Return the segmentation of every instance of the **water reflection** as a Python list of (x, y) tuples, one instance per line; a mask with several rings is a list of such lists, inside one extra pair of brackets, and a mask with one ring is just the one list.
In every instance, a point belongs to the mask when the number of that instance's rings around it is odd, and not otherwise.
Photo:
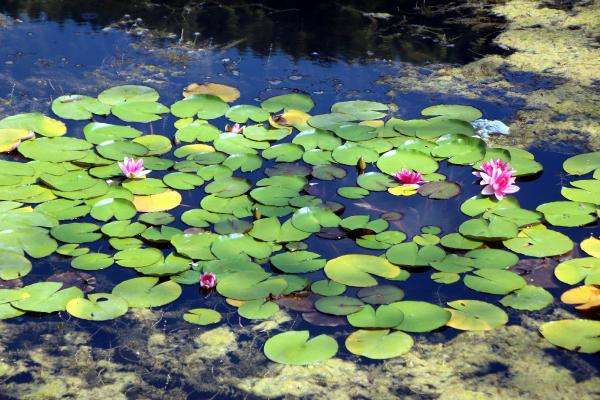
[[(360, 61), (376, 58), (392, 59), (417, 63), (436, 62), (467, 63), (486, 53), (500, 51), (490, 43), (502, 26), (502, 20), (486, 13), (485, 7), (449, 4), (443, 1), (416, 2), (412, 0), (336, 1), (315, 3), (296, 0), (263, 1), (252, 3), (236, 0), (199, 2), (187, 0), (148, 2), (125, 2), (117, 0), (80, 1), (76, 0), (8, 0), (0, 10), (20, 18), (45, 19), (62, 22), (69, 19), (101, 28), (119, 21), (121, 27), (131, 28), (146, 27), (171, 34), (176, 41), (180, 38), (204, 44), (237, 48), (241, 51), (250, 50), (263, 56), (268, 56), (279, 49), (295, 58), (318, 58), (322, 60), (337, 58)], [(127, 14), (132, 17), (123, 19)]]

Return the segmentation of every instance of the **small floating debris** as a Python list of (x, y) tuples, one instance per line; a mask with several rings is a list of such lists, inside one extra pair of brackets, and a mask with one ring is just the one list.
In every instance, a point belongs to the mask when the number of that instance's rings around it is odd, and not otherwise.
[(497, 120), (477, 119), (471, 123), (476, 132), (477, 135), (483, 138), (488, 138), (490, 134), (496, 134), (509, 135), (510, 131), (508, 126), (501, 121)]

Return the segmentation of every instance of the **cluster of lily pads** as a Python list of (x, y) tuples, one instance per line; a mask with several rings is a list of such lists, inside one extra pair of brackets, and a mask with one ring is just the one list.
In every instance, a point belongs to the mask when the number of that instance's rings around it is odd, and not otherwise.
[[(403, 285), (410, 285), (411, 271), (431, 271), (431, 279), (443, 285), (460, 282), (473, 291), (495, 295), (502, 306), (530, 312), (553, 304), (553, 295), (508, 269), (519, 263), (519, 254), (528, 257), (555, 257), (571, 252), (574, 243), (565, 235), (547, 226), (574, 227), (596, 222), (600, 200), (600, 153), (583, 154), (565, 161), (565, 171), (575, 176), (593, 172), (592, 179), (575, 181), (561, 192), (567, 200), (543, 204), (534, 211), (521, 208), (516, 197), (475, 196), (463, 202), (460, 209), (468, 218), (453, 232), (443, 234), (438, 226), (424, 226), (414, 238), (390, 227), (400, 216), (402, 204), (379, 215), (345, 215), (345, 203), (380, 191), (390, 196), (418, 195), (442, 201), (460, 194), (461, 186), (438, 171), (442, 162), (480, 170), (483, 162), (500, 159), (510, 164), (518, 178), (537, 174), (543, 169), (531, 153), (519, 148), (490, 147), (476, 135), (471, 123), (482, 116), (478, 109), (461, 105), (439, 105), (422, 110), (423, 119), (403, 120), (391, 117), (388, 105), (371, 101), (347, 101), (334, 104), (329, 114), (309, 115), (315, 104), (310, 97), (297, 93), (272, 97), (257, 105), (230, 105), (240, 96), (236, 88), (213, 84), (191, 84), (170, 108), (158, 102), (160, 94), (150, 87), (131, 85), (112, 87), (96, 96), (64, 95), (52, 101), (52, 112), (62, 119), (89, 121), (81, 131), (69, 134), (64, 122), (38, 113), (17, 114), (0, 120), (0, 151), (9, 152), (0, 164), (0, 320), (26, 314), (65, 311), (77, 318), (99, 321), (122, 317), (130, 308), (163, 306), (181, 297), (182, 285), (198, 285), (202, 273), (216, 276), (216, 292), (245, 319), (258, 320), (270, 318), (282, 308), (301, 313), (305, 321), (320, 326), (351, 325), (357, 329), (344, 342), (349, 352), (378, 360), (409, 352), (413, 342), (410, 333), (430, 332), (446, 326), (462, 330), (491, 330), (507, 324), (508, 315), (500, 306), (474, 299), (455, 299), (445, 308), (434, 303), (404, 299)], [(141, 276), (118, 283), (110, 293), (84, 293), (85, 287), (54, 281), (38, 282), (22, 287), (21, 281), (33, 268), (31, 260), (56, 254), (71, 258), (72, 269), (87, 273), (116, 266), (135, 270)], [(585, 285), (563, 294), (563, 300), (583, 311), (593, 310), (600, 298), (600, 240), (590, 237), (581, 246), (590, 257), (566, 260), (557, 266), (555, 276), (570, 285), (585, 281)], [(309, 331), (288, 331), (271, 337), (264, 346), (266, 357), (279, 363), (308, 364), (331, 358), (338, 352), (337, 340), (325, 334), (310, 338)], [(539, 329), (550, 342), (565, 348), (588, 352), (600, 351), (600, 321), (583, 319), (548, 322)], [(356, 252), (329, 259), (309, 250), (306, 241), (313, 236), (328, 239), (353, 238)], [(148, 133), (129, 125), (101, 122), (111, 115), (126, 123), (147, 124), (173, 114), (175, 134)], [(213, 309), (197, 308), (184, 312), (183, 319), (203, 326), (221, 321), (221, 314)], [(339, 187), (336, 201), (319, 198), (316, 188), (351, 175), (356, 185)], [(401, 170), (420, 172), (423, 185), (404, 185), (393, 177)], [(123, 176), (122, 168), (141, 160), (149, 174)], [(110, 249), (93, 244), (107, 238)]]

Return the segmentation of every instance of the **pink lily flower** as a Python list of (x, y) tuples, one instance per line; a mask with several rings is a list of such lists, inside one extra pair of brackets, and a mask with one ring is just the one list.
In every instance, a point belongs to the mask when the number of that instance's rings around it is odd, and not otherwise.
[(403, 185), (415, 187), (419, 187), (423, 183), (425, 182), (421, 173), (403, 168), (402, 170), (397, 172), (393, 175), (396, 180)]
[(149, 170), (143, 170), (143, 158), (137, 161), (134, 159), (125, 157), (123, 163), (119, 162), (118, 161), (118, 165), (125, 176), (129, 178), (143, 178), (152, 171)]
[(240, 125), (239, 123), (236, 123), (232, 126), (226, 125), (225, 130), (227, 131), (225, 132), (235, 133), (239, 133), (243, 130), (245, 126)]
[(215, 274), (211, 272), (205, 272), (207, 273), (203, 273), (200, 277), (200, 285), (203, 289), (207, 289), (208, 290), (212, 289), (216, 286), (217, 282), (217, 279)]
[(481, 179), (480, 185), (484, 186), (481, 193), (484, 195), (494, 195), (498, 200), (502, 200), (505, 195), (514, 193), (518, 191), (519, 187), (514, 184), (516, 179), (513, 175), (516, 171), (510, 167), (508, 163), (498, 159), (492, 159), (492, 160), (482, 163), (481, 172), (473, 172), (473, 174)]

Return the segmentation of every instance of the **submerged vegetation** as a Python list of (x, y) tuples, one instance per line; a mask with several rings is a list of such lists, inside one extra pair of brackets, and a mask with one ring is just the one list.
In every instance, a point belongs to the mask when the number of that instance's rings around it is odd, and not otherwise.
[[(104, 321), (122, 316), (130, 309), (165, 306), (181, 297), (183, 285), (199, 286), (206, 291), (215, 290), (247, 320), (268, 320), (282, 308), (301, 313), (306, 322), (317, 326), (348, 324), (358, 329), (346, 338), (345, 347), (353, 354), (375, 359), (393, 358), (409, 352), (414, 343), (411, 333), (432, 332), (444, 326), (467, 331), (497, 330), (508, 322), (508, 314), (495, 304), (475, 298), (450, 299), (446, 308), (430, 302), (407, 299), (401, 287), (410, 288), (411, 275), (432, 268), (431, 279), (442, 284), (462, 283), (474, 292), (503, 296), (497, 300), (505, 307), (530, 311), (545, 309), (555, 301), (551, 293), (509, 270), (523, 257), (555, 257), (570, 253), (574, 245), (568, 236), (547, 226), (572, 227), (593, 223), (597, 218), (600, 153), (576, 155), (565, 162), (564, 170), (575, 177), (594, 173), (592, 179), (575, 180), (561, 191), (566, 200), (542, 204), (537, 211), (522, 209), (514, 196), (516, 178), (533, 177), (543, 169), (530, 152), (516, 148), (487, 146), (470, 124), (482, 115), (478, 109), (463, 105), (438, 105), (422, 110), (427, 119), (404, 120), (388, 116), (388, 104), (359, 100), (334, 103), (329, 114), (309, 115), (315, 102), (304, 94), (289, 94), (272, 97), (257, 105), (231, 105), (239, 96), (237, 89), (219, 84), (192, 84), (184, 92), (184, 98), (168, 107), (158, 102), (160, 94), (148, 86), (125, 85), (106, 89), (96, 97), (69, 94), (53, 100), (52, 110), (60, 118), (76, 121), (93, 119), (83, 127), (83, 138), (65, 136), (69, 127), (62, 121), (37, 113), (13, 115), (0, 120), (0, 135), (6, 152), (18, 152), (21, 160), (2, 160), (2, 220), (0, 277), (2, 281), (0, 315), (4, 320), (30, 313), (66, 312), (83, 320)], [(400, 198), (416, 195), (438, 202), (459, 196), (462, 185), (444, 176), (445, 164), (473, 168), (483, 187), (480, 195), (466, 199), (459, 209), (469, 217), (455, 232), (443, 232), (439, 226), (424, 226), (412, 237), (392, 226), (401, 218), (399, 205), (376, 216), (347, 212), (344, 199), (362, 199), (380, 191)], [(321, 362), (338, 354), (338, 341), (325, 334), (313, 336), (309, 330), (290, 330), (268, 338), (263, 349), (268, 358), (282, 364), (303, 365)], [(565, 293), (567, 302), (587, 311), (596, 307), (600, 282), (600, 239), (588, 238), (580, 246), (591, 257), (568, 259), (556, 267), (556, 278), (573, 285), (586, 280), (575, 294)], [(600, 350), (600, 321), (571, 319), (545, 323), (539, 330), (552, 344), (590, 354)], [(20, 287), (33, 268), (30, 258), (43, 258), (56, 253), (71, 259), (72, 272)], [(89, 273), (113, 266), (135, 270), (140, 276), (118, 281), (96, 294)], [(352, 238), (358, 247), (332, 258), (313, 251), (313, 234), (322, 240)], [(108, 123), (150, 124), (170, 114), (176, 117), (174, 136), (146, 133), (129, 125)], [(222, 315), (215, 309), (194, 307), (181, 317), (191, 324), (206, 325), (220, 323)], [(221, 128), (209, 121), (223, 118), (235, 125)], [(335, 192), (326, 188), (337, 181), (356, 186), (338, 186)], [(178, 215), (184, 226), (173, 223)]]

